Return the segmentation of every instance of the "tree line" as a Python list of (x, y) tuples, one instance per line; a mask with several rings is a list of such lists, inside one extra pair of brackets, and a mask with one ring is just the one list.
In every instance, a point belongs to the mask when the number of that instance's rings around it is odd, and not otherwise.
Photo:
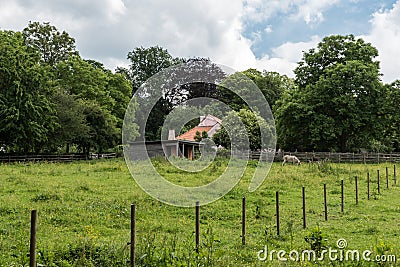
[[(194, 69), (210, 59), (202, 58), (175, 58), (164, 48), (157, 46), (147, 48), (136, 47), (126, 55), (130, 63), (127, 68), (119, 67), (113, 72), (105, 68), (101, 62), (82, 58), (76, 48), (74, 38), (47, 23), (31, 22), (22, 32), (0, 31), (0, 146), (3, 151), (14, 153), (48, 153), (77, 151), (85, 153), (92, 151), (102, 152), (117, 147), (121, 142), (121, 130), (126, 109), (132, 96), (146, 80), (161, 70), (180, 63), (191, 62)], [(320, 151), (356, 151), (363, 149), (374, 151), (399, 151), (400, 111), (400, 80), (385, 85), (380, 79), (378, 52), (372, 45), (351, 35), (343, 36), (326, 36), (315, 48), (303, 53), (303, 57), (296, 67), (293, 79), (279, 73), (249, 69), (241, 73), (255, 83), (271, 107), (275, 118), (278, 147), (285, 150)], [(188, 100), (200, 97), (209, 97), (227, 104), (234, 111), (214, 114), (229, 122), (233, 112), (249, 122), (244, 123), (249, 133), (257, 135), (260, 127), (254, 127), (254, 122), (260, 121), (258, 114), (251, 114), (243, 100), (223, 86), (199, 82), (169, 88), (163, 91), (162, 97), (153, 108), (144, 130), (146, 140), (158, 140), (163, 130), (162, 126), (168, 114)], [(207, 73), (223, 80), (227, 75), (219, 68), (214, 68)], [(229, 142), (225, 133), (221, 132), (215, 138), (215, 142), (226, 146)], [(241, 86), (243, 91), (252, 90), (242, 79), (235, 77), (232, 81)], [(260, 138), (250, 138), (252, 150), (260, 147)], [(195, 125), (199, 121), (193, 120), (183, 127), (182, 132)], [(213, 111), (209, 103), (199, 108), (206, 112)], [(134, 115), (140, 119), (140, 104)], [(261, 122), (262, 127), (268, 127)]]

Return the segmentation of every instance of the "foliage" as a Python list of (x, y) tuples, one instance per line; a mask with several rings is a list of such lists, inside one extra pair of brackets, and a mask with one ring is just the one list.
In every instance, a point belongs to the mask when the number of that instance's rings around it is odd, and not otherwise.
[(255, 69), (248, 69), (248, 70), (241, 72), (253, 81), (261, 91), (270, 106), (273, 107), (278, 99), (280, 99), (284, 91), (291, 90), (295, 86), (293, 79), (288, 78), (286, 75), (281, 75), (276, 72), (271, 72), (265, 71), (261, 72)]
[[(246, 109), (242, 109), (238, 112), (234, 111), (229, 112), (227, 116), (222, 119), (222, 128), (215, 133), (213, 137), (213, 141), (218, 145), (220, 145), (226, 148), (231, 148), (231, 143), (236, 145), (235, 149), (241, 150), (244, 149), (249, 149), (254, 150), (262, 148), (263, 143), (266, 147), (269, 143), (269, 137), (271, 137), (271, 131), (268, 124), (261, 116)], [(261, 140), (262, 136), (261, 135), (260, 129), (267, 133), (265, 140)], [(250, 146), (249, 148), (243, 147), (248, 142)], [(231, 137), (229, 136), (228, 132), (232, 133)], [(241, 121), (244, 127), (243, 128), (240, 122)], [(231, 139), (234, 141), (232, 143)]]
[[(155, 46), (147, 48), (141, 47), (137, 47), (128, 53), (127, 57), (130, 61), (129, 69), (125, 70), (132, 82), (133, 89), (133, 93), (148, 79), (155, 74), (162, 70), (178, 63), (179, 63), (179, 59), (172, 57), (167, 50), (159, 46)], [(119, 70), (122, 71), (122, 69)]]
[(377, 152), (392, 150), (390, 149), (395, 149), (396, 151), (400, 151), (400, 112), (399, 114), (400, 106), (400, 80), (397, 80), (392, 83), (385, 86), (386, 91), (385, 94), (386, 97), (385, 102), (386, 104), (383, 106), (385, 109), (383, 120), (385, 121), (385, 126), (382, 130), (382, 134), (385, 138), (375, 141), (375, 145), (377, 145), (379, 150), (382, 150)]
[(61, 61), (57, 66), (58, 86), (67, 94), (81, 102), (83, 106), (82, 114), (85, 118), (84, 124), (89, 127), (88, 131), (80, 131), (73, 141), (82, 148), (84, 152), (88, 153), (91, 148), (95, 148), (99, 151), (115, 146), (119, 141), (124, 114), (129, 102), (130, 84), (121, 74), (113, 74), (103, 68), (101, 64), (91, 61), (85, 61), (78, 57), (71, 57), (67, 60)]
[(51, 99), (55, 106), (59, 126), (50, 137), (51, 141), (55, 147), (59, 146), (66, 145), (66, 153), (69, 153), (69, 146), (74, 143), (80, 138), (90, 138), (89, 133), (90, 129), (83, 112), (85, 108), (84, 101), (64, 92), (61, 90), (56, 90)]
[(314, 251), (318, 255), (320, 255), (322, 251), (323, 250), (327, 248), (326, 236), (323, 234), (321, 229), (320, 229), (318, 225), (317, 227), (311, 230), (304, 238), (306, 242), (310, 245), (310, 249)]
[(0, 31), (0, 119), (0, 142), (8, 147), (12, 151), (20, 151), (25, 153), (36, 151), (40, 151), (43, 145), (48, 139), (48, 134), (57, 127), (56, 117), (54, 115), (54, 107), (49, 99), (51, 93), (46, 79), (48, 76), (46, 69), (41, 67), (39, 63), (39, 54), (35, 51), (30, 50), (25, 46), (22, 34), (9, 31)]
[[(199, 82), (183, 83), (179, 88), (180, 95), (173, 96), (177, 99), (173, 101), (176, 103), (184, 103), (188, 100), (197, 98), (198, 100), (197, 101), (200, 105), (202, 107), (209, 104), (210, 99), (214, 99), (221, 100), (221, 92), (218, 88), (217, 84), (221, 81), (226, 77), (226, 73), (216, 64), (211, 62), (211, 60), (206, 58), (191, 58), (186, 60), (184, 58), (183, 62), (186, 63), (181, 71), (175, 74), (178, 75), (186, 75), (189, 73), (193, 76), (198, 78)], [(202, 102), (198, 98), (208, 98), (201, 103)]]
[(378, 55), (376, 48), (360, 39), (356, 39), (351, 35), (346, 36), (326, 36), (316, 49), (312, 49), (304, 54), (302, 59), (295, 71), (298, 88), (285, 93), (282, 99), (278, 101), (275, 110), (279, 142), (282, 147), (287, 150), (293, 149), (327, 151), (353, 151), (363, 147), (368, 147), (370, 140), (382, 138), (383, 119), (382, 121), (385, 92), (379, 78), (379, 63), (373, 59)]
[(208, 137), (208, 133), (206, 131), (202, 131), (200, 134), (200, 131), (196, 131), (194, 138), (195, 141), (198, 142), (202, 141), (203, 139), (207, 139)]
[(42, 61), (51, 66), (55, 66), (59, 62), (67, 59), (71, 56), (76, 56), (80, 54), (76, 51), (74, 38), (70, 37), (68, 33), (64, 31), (61, 34), (54, 25), (53, 27), (49, 22), (42, 23), (36, 22), (30, 22), (29, 24), (22, 32), (26, 45), (30, 47), (39, 52), (40, 53)]
[[(180, 60), (171, 56), (167, 50), (157, 46), (146, 48), (138, 47), (129, 52), (127, 57), (130, 61), (129, 69), (120, 68), (116, 71), (127, 76), (131, 82), (132, 86), (132, 95), (136, 93), (140, 86), (148, 79), (162, 70), (180, 62)], [(166, 115), (172, 110), (173, 104), (169, 101), (167, 97), (169, 94), (167, 89), (163, 94), (162, 98), (158, 100), (154, 107), (152, 108), (148, 120), (144, 123), (139, 123), (140, 126), (146, 125), (146, 129), (139, 129), (139, 132), (146, 132), (146, 140), (154, 140), (159, 139), (159, 134), (160, 129), (163, 124)], [(143, 120), (144, 115), (141, 111), (146, 110), (145, 106), (147, 102), (147, 97), (156, 97), (154, 92), (149, 91), (147, 96), (136, 95), (137, 97), (139, 107), (135, 116), (139, 120)]]
[(82, 148), (84, 153), (89, 153), (91, 147), (96, 149), (97, 151), (102, 152), (106, 149), (112, 147), (116, 146), (117, 142), (120, 133), (116, 125), (117, 122), (115, 117), (107, 110), (103, 108), (97, 103), (88, 101), (85, 106), (83, 113), (86, 119), (86, 121), (89, 127), (89, 136), (82, 136), (78, 137), (76, 143)]
[(113, 147), (120, 142), (121, 129), (125, 113), (131, 94), (131, 82), (120, 74), (114, 74), (97, 61), (81, 59), (75, 48), (75, 40), (64, 31), (60, 33), (56, 28), (48, 23), (30, 22), (28, 26), (20, 33), (1, 31), (0, 82), (1, 87), (0, 98), (0, 115), (1, 119), (0, 140), (1, 146), (6, 148), (8, 152), (33, 153), (59, 151), (63, 145), (68, 153), (70, 145), (77, 145), (87, 153), (92, 149), (104, 150)]

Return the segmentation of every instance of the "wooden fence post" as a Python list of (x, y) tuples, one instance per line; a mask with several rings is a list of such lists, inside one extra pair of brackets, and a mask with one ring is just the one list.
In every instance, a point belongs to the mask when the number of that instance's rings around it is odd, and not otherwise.
[(369, 201), (370, 199), (370, 174), (368, 171), (367, 176), (367, 197)]
[(326, 189), (326, 185), (324, 182), (324, 205), (325, 221), (329, 220), (328, 219), (328, 215), (327, 204), (327, 196)]
[(389, 178), (388, 171), (388, 167), (386, 167), (386, 188), (389, 189)]
[(377, 186), (378, 194), (380, 194), (380, 170), (377, 170)]
[(131, 204), (131, 232), (130, 251), (130, 266), (133, 267), (135, 266), (135, 261), (136, 237), (136, 204), (134, 203), (135, 204)]
[(356, 205), (358, 205), (358, 178), (359, 177), (355, 176), (355, 187), (356, 201)]
[(196, 240), (196, 250), (197, 254), (199, 252), (200, 236), (200, 205), (198, 201), (196, 203), (195, 216), (196, 214), (195, 234), (196, 236), (195, 242)]
[(31, 219), (30, 238), (30, 251), (29, 255), (30, 259), (30, 267), (36, 267), (36, 243), (37, 223), (37, 210), (32, 210), (31, 213)]
[(277, 234), (279, 237), (280, 233), (280, 220), (279, 205), (279, 191), (276, 191), (276, 212), (277, 228)]
[(303, 185), (302, 190), (302, 203), (303, 203), (302, 207), (303, 209), (302, 208), (303, 214), (303, 227), (305, 230), (306, 226), (306, 201), (305, 188)]
[(244, 196), (242, 199), (242, 245), (245, 245), (246, 243), (246, 199)]
[(343, 214), (344, 210), (344, 182), (342, 178), (341, 183), (341, 211)]
[(396, 186), (396, 165), (394, 165), (394, 183)]

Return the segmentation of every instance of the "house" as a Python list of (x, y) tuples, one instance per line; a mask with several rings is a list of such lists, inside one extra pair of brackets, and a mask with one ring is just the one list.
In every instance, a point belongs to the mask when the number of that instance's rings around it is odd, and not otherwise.
[(130, 160), (141, 160), (158, 156), (163, 156), (167, 157), (174, 156), (184, 157), (190, 160), (194, 159), (195, 150), (200, 150), (200, 148), (203, 144), (200, 142), (181, 140), (165, 140), (163, 141), (159, 140), (157, 141), (142, 141), (128, 142), (130, 149)]
[(198, 130), (201, 134), (203, 131), (207, 132), (209, 139), (221, 128), (221, 120), (215, 116), (209, 115), (205, 116), (200, 116), (200, 123), (195, 127), (191, 129), (187, 132), (175, 138), (175, 130), (169, 130), (168, 140), (148, 141), (142, 141), (128, 142), (130, 149), (130, 160), (141, 160), (158, 156), (164, 156), (168, 157), (173, 156), (184, 157), (190, 160), (194, 159), (195, 155), (195, 151), (200, 151), (204, 144), (201, 142), (195, 141), (195, 135)]
[(180, 135), (175, 139), (180, 140), (195, 141), (196, 132), (200, 132), (200, 135), (203, 131), (207, 132), (209, 138), (213, 138), (212, 137), (221, 127), (221, 125), (222, 121), (218, 118), (212, 115), (208, 114), (207, 116), (200, 116), (200, 123), (195, 127), (186, 132), (186, 133)]

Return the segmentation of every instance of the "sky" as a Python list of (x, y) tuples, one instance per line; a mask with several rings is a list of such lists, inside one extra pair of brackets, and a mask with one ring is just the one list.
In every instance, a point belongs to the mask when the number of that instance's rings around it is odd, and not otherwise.
[(378, 48), (382, 82), (389, 83), (400, 78), (400, 0), (170, 0), (19, 0), (0, 0), (0, 30), (22, 31), (30, 21), (49, 22), (59, 30), (68, 32), (76, 41), (76, 47), (82, 57), (99, 61), (112, 71), (118, 66), (128, 67), (127, 53), (140, 46), (147, 47), (158, 45), (168, 50), (173, 57), (209, 57), (213, 62), (225, 65), (240, 71), (250, 68), (255, 68), (259, 70), (275, 71), (294, 78), (293, 71), (302, 57), (303, 52), (315, 47), (326, 36), (337, 34), (343, 35), (352, 34)]

